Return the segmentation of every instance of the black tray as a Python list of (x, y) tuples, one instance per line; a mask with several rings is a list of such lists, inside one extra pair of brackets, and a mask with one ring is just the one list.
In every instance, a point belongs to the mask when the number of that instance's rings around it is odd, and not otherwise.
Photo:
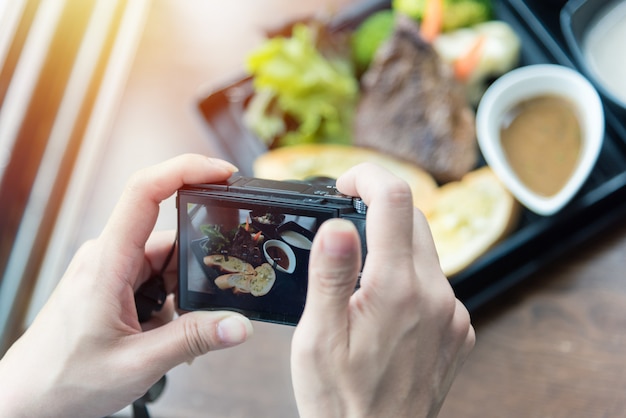
[[(589, 178), (569, 205), (553, 216), (546, 217), (524, 210), (517, 228), (514, 232), (467, 268), (449, 279), (457, 295), (471, 312), (521, 282), (542, 267), (570, 251), (619, 220), (626, 209), (626, 126), (606, 107), (606, 135), (597, 164)], [(563, 1), (517, 0), (496, 1), (496, 17), (508, 22), (522, 39), (521, 64), (554, 63), (576, 68), (567, 48), (560, 28), (559, 15)], [(252, 92), (249, 78), (238, 78), (232, 83), (210, 93), (199, 101), (198, 107), (222, 156), (236, 163), (244, 174), (251, 175), (252, 161), (266, 149), (243, 126), (241, 117), (245, 101)], [(371, 12), (389, 6), (389, 1), (369, 0), (337, 17), (335, 22), (336, 28), (353, 27)]]

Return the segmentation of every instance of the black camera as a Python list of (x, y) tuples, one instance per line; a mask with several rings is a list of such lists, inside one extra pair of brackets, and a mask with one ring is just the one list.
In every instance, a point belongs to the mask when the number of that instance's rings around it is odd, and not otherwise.
[(179, 258), (178, 262), (179, 280), (179, 307), (184, 310), (234, 310), (256, 320), (295, 325), (299, 321), (304, 307), (308, 282), (309, 255), (313, 238), (322, 223), (331, 218), (344, 218), (354, 223), (360, 235), (364, 261), (366, 255), (365, 226), (366, 205), (359, 199), (342, 194), (331, 184), (312, 181), (277, 181), (246, 177), (234, 177), (224, 183), (214, 184), (187, 185), (179, 189), (177, 196)]

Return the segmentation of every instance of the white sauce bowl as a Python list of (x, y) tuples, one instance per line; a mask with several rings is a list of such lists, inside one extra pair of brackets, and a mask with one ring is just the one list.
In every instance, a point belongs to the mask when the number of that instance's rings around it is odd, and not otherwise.
[[(542, 215), (551, 215), (562, 209), (577, 193), (588, 177), (596, 163), (604, 137), (604, 114), (601, 100), (596, 90), (586, 78), (576, 71), (564, 66), (549, 64), (538, 64), (518, 68), (507, 73), (499, 78), (487, 89), (478, 106), (476, 117), (476, 129), (479, 146), (487, 163), (520, 203), (532, 211)], [(503, 118), (519, 103), (532, 98), (547, 95), (556, 95), (568, 100), (575, 106), (581, 130), (582, 139), (579, 161), (572, 175), (562, 189), (553, 196), (547, 197), (535, 193), (523, 184), (509, 165), (501, 145), (500, 132)]]
[[(296, 267), (297, 260), (294, 252), (292, 248), (284, 242), (279, 240), (272, 239), (267, 241), (263, 245), (263, 252), (266, 259), (269, 264), (274, 268), (279, 271), (290, 274), (294, 272)], [(275, 247), (279, 249), (284, 253), (287, 258), (287, 266), (283, 267), (276, 262), (269, 253), (269, 252), (272, 247)]]

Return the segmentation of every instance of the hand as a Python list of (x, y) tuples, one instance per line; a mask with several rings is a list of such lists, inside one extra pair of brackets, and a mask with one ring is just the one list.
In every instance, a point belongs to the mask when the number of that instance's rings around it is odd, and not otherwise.
[[(195, 312), (184, 315), (170, 322), (173, 312), (172, 297), (161, 313), (148, 324), (151, 330), (143, 332), (138, 321), (134, 299), (135, 290), (154, 273), (159, 271), (174, 240), (173, 234), (158, 234), (148, 241), (158, 216), (159, 203), (170, 196), (185, 183), (215, 182), (227, 179), (236, 168), (226, 162), (197, 155), (185, 155), (138, 172), (131, 180), (100, 237), (80, 248), (53, 294), (28, 330), (10, 349), (0, 363), (0, 416), (104, 416), (121, 409), (141, 396), (164, 374), (174, 366), (210, 351), (236, 345), (246, 340), (252, 331), (250, 322), (241, 315), (228, 312)], [(176, 268), (174, 263), (164, 276), (167, 289), (175, 288)]]
[(361, 197), (368, 206), (366, 234), (368, 251), (358, 291), (354, 290), (361, 264), (359, 237), (353, 224), (344, 220), (331, 220), (322, 225), (315, 238), (311, 253), (308, 293), (304, 312), (293, 338), (291, 359), (294, 390), (301, 417), (432, 417), (436, 416), (459, 368), (473, 347), (475, 335), (467, 310), (455, 297), (448, 281), (441, 271), (432, 238), (425, 217), (413, 207), (411, 193), (407, 184), (380, 168), (366, 164), (354, 168), (337, 180), (337, 187), (342, 193)]

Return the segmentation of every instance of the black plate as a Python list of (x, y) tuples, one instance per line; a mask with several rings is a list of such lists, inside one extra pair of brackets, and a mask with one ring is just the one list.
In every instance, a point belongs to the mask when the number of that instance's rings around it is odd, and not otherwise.
[[(617, 117), (611, 109), (605, 108), (606, 136), (597, 164), (589, 178), (569, 205), (553, 216), (545, 217), (524, 210), (518, 228), (503, 241), (481, 257), (465, 270), (449, 279), (457, 295), (471, 312), (530, 276), (535, 271), (600, 233), (623, 217), (626, 209), (626, 127)], [(566, 46), (560, 24), (560, 12), (564, 2), (555, 0), (503, 0), (496, 3), (496, 17), (510, 24), (522, 40), (521, 64), (554, 63), (576, 68), (571, 55)], [(223, 156), (238, 165), (244, 174), (252, 175), (252, 161), (266, 149), (242, 124), (243, 107), (252, 90), (249, 78), (237, 78), (233, 83), (211, 92), (199, 101), (198, 108)], [(389, 6), (389, 1), (376, 0), (366, 2), (336, 18), (336, 28), (352, 28), (371, 12)]]

